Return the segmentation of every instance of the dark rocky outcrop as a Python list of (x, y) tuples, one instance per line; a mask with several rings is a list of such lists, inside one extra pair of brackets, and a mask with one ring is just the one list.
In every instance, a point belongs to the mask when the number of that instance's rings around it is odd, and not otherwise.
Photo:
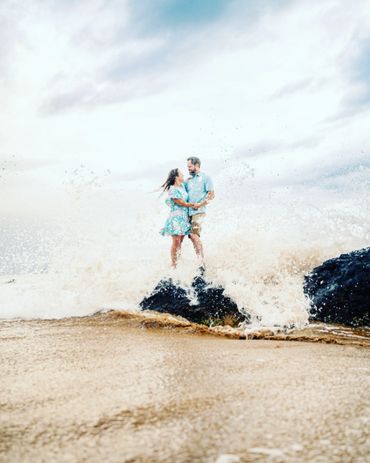
[(337, 323), (352, 326), (370, 326), (370, 248), (368, 248), (343, 254), (336, 258), (330, 259), (314, 269), (309, 275), (305, 276), (304, 287), (305, 294), (308, 296), (311, 302), (311, 320), (318, 320), (329, 323)]
[(248, 318), (239, 311), (235, 302), (230, 298), (224, 294), (224, 289), (220, 286), (215, 286), (211, 283), (206, 281), (203, 276), (197, 276), (192, 280), (191, 290), (187, 290), (176, 284), (171, 279), (165, 280), (161, 280), (150, 294), (141, 301), (140, 308), (147, 310), (153, 310), (164, 313), (168, 313), (181, 316), (193, 322), (209, 325), (225, 324), (235, 326)]

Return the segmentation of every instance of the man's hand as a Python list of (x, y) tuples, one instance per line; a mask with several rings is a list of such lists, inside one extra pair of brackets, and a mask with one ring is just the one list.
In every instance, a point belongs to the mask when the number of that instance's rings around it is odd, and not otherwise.
[(208, 200), (206, 199), (202, 201), (203, 202), (193, 204), (192, 208), (194, 209), (198, 209), (208, 204)]
[(209, 191), (207, 194), (206, 200), (210, 200), (209, 201), (214, 199), (215, 197), (215, 195), (214, 191)]

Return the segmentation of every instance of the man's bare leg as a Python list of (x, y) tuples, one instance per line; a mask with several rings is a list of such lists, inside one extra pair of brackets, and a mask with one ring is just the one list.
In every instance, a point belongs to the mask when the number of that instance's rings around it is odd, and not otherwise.
[(204, 267), (204, 255), (203, 246), (199, 236), (197, 234), (191, 233), (190, 236), (190, 238), (192, 242), (197, 256), (199, 260), (201, 266)]

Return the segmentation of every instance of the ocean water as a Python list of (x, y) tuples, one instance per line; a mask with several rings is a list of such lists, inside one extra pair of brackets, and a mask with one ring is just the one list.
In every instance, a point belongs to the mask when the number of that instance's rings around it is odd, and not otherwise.
[[(13, 200), (3, 198), (0, 228), (0, 318), (51, 319), (94, 314), (98, 311), (111, 309), (138, 310), (139, 301), (164, 277), (172, 276), (185, 286), (189, 286), (198, 266), (190, 241), (185, 238), (181, 258), (177, 270), (171, 270), (169, 264), (170, 238), (163, 238), (159, 233), (168, 211), (164, 203), (165, 197), (155, 190), (163, 181), (162, 176), (117, 182), (109, 172), (98, 174), (82, 166), (65, 176), (63, 182), (41, 186), (37, 192), (27, 192)], [(237, 303), (240, 310), (252, 314), (252, 326), (304, 326), (308, 321), (309, 302), (304, 296), (302, 286), (304, 275), (328, 258), (369, 245), (370, 224), (368, 182), (354, 181), (345, 187), (326, 180), (322, 185), (303, 183), (266, 182), (263, 177), (256, 175), (246, 162), (226, 163), (211, 174), (215, 182), (216, 198), (208, 208), (202, 238), (205, 248), (208, 279), (224, 287), (227, 294)]]

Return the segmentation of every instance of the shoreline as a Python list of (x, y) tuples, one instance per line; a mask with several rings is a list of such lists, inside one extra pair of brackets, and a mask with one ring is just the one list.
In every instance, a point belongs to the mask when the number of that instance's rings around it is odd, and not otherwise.
[(358, 347), (370, 348), (370, 327), (354, 328), (341, 325), (327, 324), (316, 322), (310, 323), (302, 328), (256, 327), (245, 327), (217, 326), (211, 327), (189, 321), (181, 317), (154, 311), (129, 311), (115, 310), (100, 311), (94, 314), (85, 316), (77, 316), (54, 319), (0, 319), (0, 324), (27, 323), (61, 325), (65, 324), (82, 323), (101, 325), (108, 324), (121, 324), (125, 326), (155, 330), (167, 330), (198, 335), (206, 335), (239, 340), (260, 340), (283, 341), (293, 341), (357, 346)]
[(51, 461), (55, 462), (124, 463), (138, 462), (153, 463), (193, 462), (214, 463), (221, 455), (232, 454), (241, 462), (309, 462), (330, 461), (337, 462), (364, 461), (369, 453), (369, 350), (356, 346), (280, 340), (253, 339), (238, 341), (211, 333), (207, 327), (200, 327), (177, 320), (131, 314), (105, 313), (98, 316), (57, 320), (7, 321), (0, 324), (0, 341), (2, 357), (2, 379), (0, 390), (0, 462), (9, 463)]

